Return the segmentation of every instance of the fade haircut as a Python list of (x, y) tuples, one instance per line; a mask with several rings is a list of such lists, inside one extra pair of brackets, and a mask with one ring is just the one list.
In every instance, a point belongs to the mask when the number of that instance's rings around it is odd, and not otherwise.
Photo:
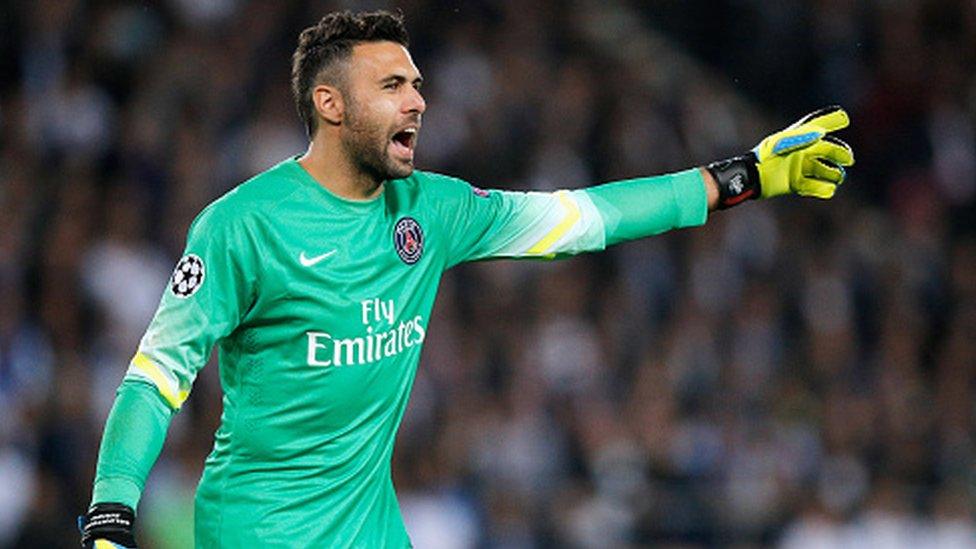
[(325, 16), (315, 25), (307, 28), (300, 34), (297, 47), (292, 58), (292, 90), (298, 113), (304, 124), (310, 139), (314, 137), (318, 124), (316, 113), (311, 94), (313, 88), (323, 82), (330, 82), (341, 88), (344, 83), (342, 65), (351, 55), (354, 46), (366, 42), (391, 41), (408, 48), (409, 40), (402, 14), (379, 10), (379, 11), (354, 13), (347, 11), (331, 13)]

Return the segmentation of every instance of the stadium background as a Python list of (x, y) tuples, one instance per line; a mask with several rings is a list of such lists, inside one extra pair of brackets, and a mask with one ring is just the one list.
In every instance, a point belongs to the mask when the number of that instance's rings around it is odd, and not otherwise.
[[(831, 203), (794, 199), (752, 204), (713, 217), (703, 229), (682, 231), (559, 263), (496, 262), (458, 267), (445, 277), (410, 406), (399, 437), (393, 471), (408, 528), (418, 547), (525, 547), (730, 546), (973, 547), (976, 542), (976, 393), (976, 4), (963, 0), (846, 1), (666, 0), (654, 2), (415, 2), (396, 4), (406, 15), (429, 107), (420, 141), (418, 166), (458, 175), (487, 188), (552, 189), (680, 169), (739, 152), (804, 112), (837, 102), (850, 109), (854, 127), (844, 133), (858, 155), (850, 180)], [(75, 515), (87, 505), (100, 433), (113, 393), (181, 250), (189, 221), (207, 202), (253, 174), (306, 146), (289, 92), (289, 58), (299, 30), (336, 7), (389, 7), (381, 3), (173, 0), (152, 3), (42, 0), (0, 4), (0, 547), (73, 547)], [(147, 548), (188, 546), (192, 494), (220, 412), (217, 367), (209, 365), (174, 423), (140, 508), (140, 539)]]

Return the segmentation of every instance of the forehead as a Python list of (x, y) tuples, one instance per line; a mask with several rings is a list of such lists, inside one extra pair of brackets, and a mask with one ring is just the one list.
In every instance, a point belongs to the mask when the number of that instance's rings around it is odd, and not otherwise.
[(387, 41), (379, 42), (366, 42), (353, 47), (351, 62), (352, 73), (354, 77), (358, 76), (373, 79), (384, 78), (391, 75), (397, 75), (412, 79), (419, 76), (419, 71), (415, 65), (407, 49), (398, 43)]

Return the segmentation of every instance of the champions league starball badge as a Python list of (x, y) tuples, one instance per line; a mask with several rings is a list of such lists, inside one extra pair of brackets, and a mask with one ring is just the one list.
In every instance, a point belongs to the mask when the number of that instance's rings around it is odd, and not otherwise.
[(403, 262), (409, 265), (415, 264), (421, 257), (423, 250), (423, 232), (418, 222), (410, 217), (404, 217), (398, 220), (394, 228), (394, 243), (396, 251)]
[(203, 283), (205, 275), (205, 271), (203, 262), (201, 258), (192, 254), (183, 257), (178, 263), (174, 271), (171, 281), (171, 291), (177, 297), (183, 299), (187, 298), (194, 294), (200, 287)]

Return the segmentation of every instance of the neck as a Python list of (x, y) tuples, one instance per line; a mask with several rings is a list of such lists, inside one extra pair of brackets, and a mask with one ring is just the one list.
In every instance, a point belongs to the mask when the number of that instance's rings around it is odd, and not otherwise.
[(383, 181), (377, 181), (360, 170), (350, 162), (348, 155), (344, 154), (338, 142), (327, 146), (324, 139), (320, 136), (311, 142), (307, 151), (297, 162), (310, 174), (315, 181), (337, 196), (353, 200), (369, 200), (379, 195), (383, 190)]

